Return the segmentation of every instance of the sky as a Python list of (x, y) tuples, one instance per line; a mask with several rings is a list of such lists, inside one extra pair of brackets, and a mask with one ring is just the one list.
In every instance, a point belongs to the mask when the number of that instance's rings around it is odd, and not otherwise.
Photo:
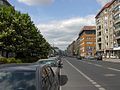
[(60, 48), (60, 49), (65, 50), (67, 46), (73, 42), (77, 38), (80, 31), (83, 26), (88, 25), (95, 25), (95, 17), (96, 15), (105, 4), (112, 0), (9, 0), (13, 7), (14, 6), (16, 10), (20, 11), (23, 13), (28, 13), (31, 17), (32, 20), (38, 28), (42, 34), (50, 44)]

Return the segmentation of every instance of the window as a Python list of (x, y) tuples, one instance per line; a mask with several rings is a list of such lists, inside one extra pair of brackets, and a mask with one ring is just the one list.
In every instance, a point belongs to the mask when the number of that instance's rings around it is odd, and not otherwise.
[(90, 30), (88, 31), (84, 32), (87, 34), (95, 34), (95, 30)]
[(0, 72), (0, 90), (36, 90), (36, 77), (34, 76), (36, 76), (34, 71), (24, 71), (26, 72), (20, 71), (16, 71), (14, 72)]
[(119, 22), (114, 25), (115, 29), (116, 29), (120, 28), (120, 22)]
[(93, 44), (93, 42), (86, 42), (86, 44)]
[(88, 40), (93, 39), (91, 37), (87, 37)]
[(120, 14), (118, 14), (114, 16), (114, 20), (116, 20), (120, 19)]
[(115, 7), (114, 10), (115, 12), (116, 10), (116, 12), (120, 10), (120, 5), (119, 5)]

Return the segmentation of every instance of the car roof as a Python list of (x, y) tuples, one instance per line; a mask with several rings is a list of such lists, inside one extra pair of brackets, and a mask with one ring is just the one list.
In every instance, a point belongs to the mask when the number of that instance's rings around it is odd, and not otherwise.
[(36, 71), (37, 67), (43, 67), (43, 65), (29, 64), (8, 64), (4, 65), (0, 65), (0, 71)]
[(46, 59), (41, 59), (37, 61), (49, 61), (54, 60), (52, 61), (56, 60), (53, 58), (50, 58)]

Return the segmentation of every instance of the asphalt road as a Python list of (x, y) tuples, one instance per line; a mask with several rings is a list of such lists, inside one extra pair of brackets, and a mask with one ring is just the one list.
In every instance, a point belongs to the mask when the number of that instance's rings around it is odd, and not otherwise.
[(63, 58), (64, 65), (62, 71), (61, 69), (61, 73), (62, 75), (66, 75), (68, 79), (68, 81), (65, 85), (61, 87), (61, 90), (120, 90), (120, 63), (116, 63), (101, 61), (91, 60), (93, 61), (87, 60), (78, 60), (75, 58), (65, 57), (67, 58)]

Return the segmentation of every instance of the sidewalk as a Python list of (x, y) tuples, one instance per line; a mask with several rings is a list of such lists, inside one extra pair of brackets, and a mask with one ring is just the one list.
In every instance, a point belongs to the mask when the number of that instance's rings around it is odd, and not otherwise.
[(120, 63), (120, 59), (103, 59), (103, 61), (113, 62), (118, 63)]

